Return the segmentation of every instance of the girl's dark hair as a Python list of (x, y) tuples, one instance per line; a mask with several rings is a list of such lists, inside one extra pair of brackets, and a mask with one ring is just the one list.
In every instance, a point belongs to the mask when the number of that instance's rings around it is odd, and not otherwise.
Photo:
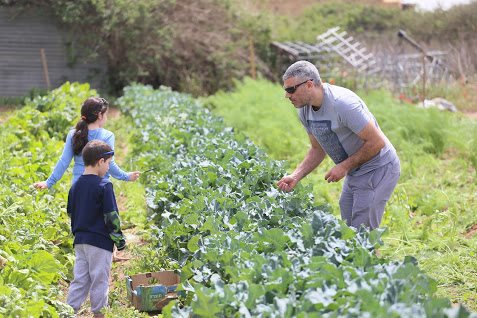
[(113, 156), (113, 152), (111, 147), (106, 143), (102, 141), (98, 140), (92, 140), (85, 145), (82, 154), (83, 159), (85, 166), (95, 166), (101, 158), (106, 160)]
[(88, 124), (95, 122), (98, 118), (99, 113), (104, 114), (108, 109), (109, 104), (104, 98), (96, 97), (91, 97), (85, 100), (81, 108), (81, 120), (76, 124), (75, 131), (72, 138), (73, 151), (75, 155), (80, 155), (84, 147), (88, 141)]

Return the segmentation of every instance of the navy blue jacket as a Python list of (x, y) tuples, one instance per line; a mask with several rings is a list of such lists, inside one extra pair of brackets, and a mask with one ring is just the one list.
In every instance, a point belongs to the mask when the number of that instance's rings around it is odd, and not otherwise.
[(114, 243), (119, 248), (124, 248), (125, 242), (120, 227), (120, 223), (117, 206), (112, 184), (108, 179), (104, 179), (96, 175), (87, 174), (89, 175), (81, 175), (71, 188), (68, 197), (67, 212), (71, 219), (71, 227), (74, 238), (74, 244), (89, 244), (106, 250), (113, 251)]

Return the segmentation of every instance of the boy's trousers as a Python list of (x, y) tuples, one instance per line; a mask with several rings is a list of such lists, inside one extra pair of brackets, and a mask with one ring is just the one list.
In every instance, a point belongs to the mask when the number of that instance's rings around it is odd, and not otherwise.
[(90, 295), (91, 309), (93, 313), (100, 313), (101, 309), (107, 306), (108, 302), (109, 278), (112, 260), (112, 252), (110, 251), (86, 244), (75, 244), (75, 254), (76, 258), (74, 266), (74, 279), (70, 285), (67, 299), (67, 303), (77, 312), (85, 300), (89, 291)]

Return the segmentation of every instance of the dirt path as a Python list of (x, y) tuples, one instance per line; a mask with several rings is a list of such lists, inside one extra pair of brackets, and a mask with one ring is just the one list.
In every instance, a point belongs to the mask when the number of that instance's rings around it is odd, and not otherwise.
[(108, 118), (113, 120), (118, 119), (121, 115), (121, 114), (120, 110), (116, 107), (112, 106), (113, 107), (109, 107), (108, 112)]
[[(133, 227), (126, 229), (122, 229), (127, 243), (126, 249), (122, 251), (116, 251), (113, 255), (113, 264), (110, 277), (110, 293), (117, 293), (124, 296), (124, 302), (121, 303), (126, 307), (130, 305), (125, 294), (125, 279), (127, 270), (131, 267), (135, 260), (135, 256), (131, 251), (131, 247), (134, 246), (143, 245), (144, 243), (141, 238), (137, 233), (137, 229)], [(118, 160), (122, 161), (128, 154), (128, 143), (122, 138), (118, 138), (116, 142), (116, 149), (118, 149)], [(128, 197), (122, 192), (117, 193), (117, 202), (120, 213), (128, 210), (127, 205)], [(108, 114), (109, 119), (113, 121), (120, 120), (121, 114), (119, 109), (115, 107), (109, 107)]]
[(468, 112), (464, 112), (464, 115), (469, 118), (475, 120), (477, 120), (477, 111), (470, 111)]

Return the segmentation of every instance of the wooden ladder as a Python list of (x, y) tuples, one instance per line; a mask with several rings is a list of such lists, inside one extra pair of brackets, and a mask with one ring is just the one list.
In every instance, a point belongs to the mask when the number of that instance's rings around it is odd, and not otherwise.
[(380, 69), (372, 53), (368, 51), (366, 47), (352, 37), (347, 35), (346, 31), (340, 31), (340, 27), (335, 27), (328, 30), (324, 33), (316, 37), (317, 39), (318, 45), (324, 49), (335, 52), (356, 69), (361, 72), (372, 74), (379, 72)]

